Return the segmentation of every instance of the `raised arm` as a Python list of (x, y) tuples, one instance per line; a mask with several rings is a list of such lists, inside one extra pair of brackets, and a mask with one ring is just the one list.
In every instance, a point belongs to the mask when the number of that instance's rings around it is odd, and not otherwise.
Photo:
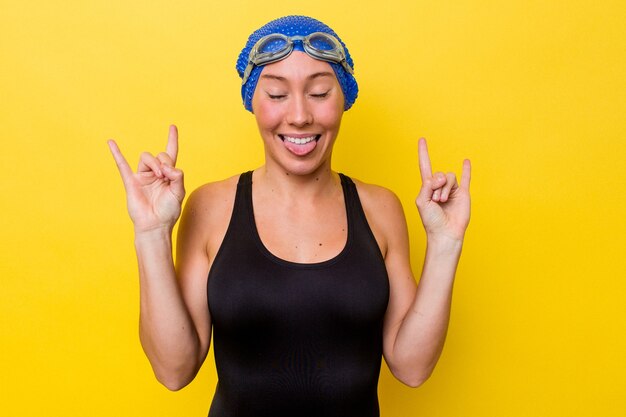
[(441, 354), (446, 336), (449, 320), (453, 283), (470, 214), (470, 161), (464, 159), (460, 186), (453, 172), (432, 174), (426, 141), (419, 139), (419, 161), (422, 184), (416, 203), (427, 237), (427, 247), (421, 277), (416, 288), (411, 269), (407, 228), (401, 206), (397, 199), (389, 199), (388, 219), (385, 224), (385, 235), (387, 239), (387, 251), (385, 259), (390, 281), (391, 292), (384, 330), (384, 354), (391, 371), (399, 380), (412, 387), (420, 386), (431, 374)]
[(210, 324), (206, 305), (203, 313), (199, 305), (203, 303), (202, 293), (190, 293), (189, 289), (198, 279), (207, 269), (206, 251), (202, 250), (202, 238), (193, 234), (189, 225), (193, 220), (187, 221), (179, 235), (189, 253), (179, 262), (182, 270), (178, 277), (174, 266), (172, 252), (172, 230), (181, 212), (181, 205), (185, 195), (182, 171), (175, 167), (178, 150), (178, 138), (176, 126), (170, 126), (166, 151), (154, 156), (148, 153), (141, 154), (137, 173), (133, 172), (115, 142), (111, 139), (108, 144), (119, 170), (126, 192), (128, 210), (134, 225), (136, 250), (140, 277), (140, 338), (142, 346), (151, 364), (156, 377), (163, 385), (172, 390), (180, 389), (191, 381), (205, 358), (210, 338)]

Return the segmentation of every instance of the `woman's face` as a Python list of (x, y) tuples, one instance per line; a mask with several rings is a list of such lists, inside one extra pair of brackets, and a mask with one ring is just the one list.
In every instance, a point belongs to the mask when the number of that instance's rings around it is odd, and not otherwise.
[(327, 62), (315, 59), (300, 51), (293, 51), (289, 57), (281, 61), (266, 65), (260, 75), (252, 101), (252, 106), (265, 147), (266, 167), (277, 166), (286, 172), (297, 175), (307, 175), (316, 173), (321, 169), (329, 169), (333, 145), (339, 130), (344, 104), (344, 96), (333, 70)]

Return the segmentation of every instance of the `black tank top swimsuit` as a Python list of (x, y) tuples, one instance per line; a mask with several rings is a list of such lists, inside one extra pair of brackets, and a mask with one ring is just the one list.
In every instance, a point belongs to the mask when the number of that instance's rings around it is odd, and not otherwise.
[(383, 320), (389, 298), (389, 283), (383, 258), (365, 216), (354, 184), (349, 177), (340, 174), (346, 208), (348, 229), (346, 246), (336, 257), (319, 263), (303, 264), (286, 261), (273, 255), (261, 242), (255, 223), (252, 202), (252, 171), (240, 176), (230, 224), (208, 276), (208, 297), (213, 328), (213, 342), (218, 379), (218, 383), (208, 417), (314, 417), (362, 417), (379, 416), (377, 387), (381, 363)]

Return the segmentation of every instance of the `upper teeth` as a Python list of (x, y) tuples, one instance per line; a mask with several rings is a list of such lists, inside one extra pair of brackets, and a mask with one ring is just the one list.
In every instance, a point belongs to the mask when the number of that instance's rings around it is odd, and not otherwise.
[(314, 140), (315, 140), (316, 136), (312, 136), (304, 138), (295, 138), (287, 136), (284, 136), (284, 139), (292, 143), (297, 144), (299, 145), (308, 143)]

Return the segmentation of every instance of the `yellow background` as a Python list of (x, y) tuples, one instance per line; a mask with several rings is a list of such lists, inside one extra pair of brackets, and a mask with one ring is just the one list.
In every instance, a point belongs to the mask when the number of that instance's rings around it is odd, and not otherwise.
[(626, 147), (626, 8), (623, 1), (418, 1), (376, 2), (319, 0), (311, 2), (273, 1), (2, 1), (0, 8), (1, 249), (0, 254), (0, 414), (8, 416), (205, 416), (217, 381), (211, 353), (196, 381), (179, 393), (171, 393), (156, 383), (137, 337), (138, 291), (131, 224), (126, 212), (122, 185), (105, 141), (115, 137), (133, 166), (142, 150), (164, 150), (169, 122), (178, 124), (180, 132), (180, 166), (185, 170), (187, 190), (260, 165), (263, 153), (254, 118), (242, 108), (234, 62), (249, 33), (272, 18), (288, 14), (309, 14), (326, 22), (340, 34), (354, 56), (361, 93), (353, 109), (346, 113), (333, 164), (338, 171), (394, 189), (404, 203), (410, 227), (414, 269), (420, 275), (425, 237), (413, 201), (420, 186), (416, 146), (419, 136), (427, 137), (434, 169), (459, 173), (463, 157), (473, 161), (472, 216), (457, 276), (448, 340), (435, 374), (418, 390), (401, 386), (384, 368), (379, 388), (382, 416), (622, 416), (626, 414), (626, 285), (625, 281)]

